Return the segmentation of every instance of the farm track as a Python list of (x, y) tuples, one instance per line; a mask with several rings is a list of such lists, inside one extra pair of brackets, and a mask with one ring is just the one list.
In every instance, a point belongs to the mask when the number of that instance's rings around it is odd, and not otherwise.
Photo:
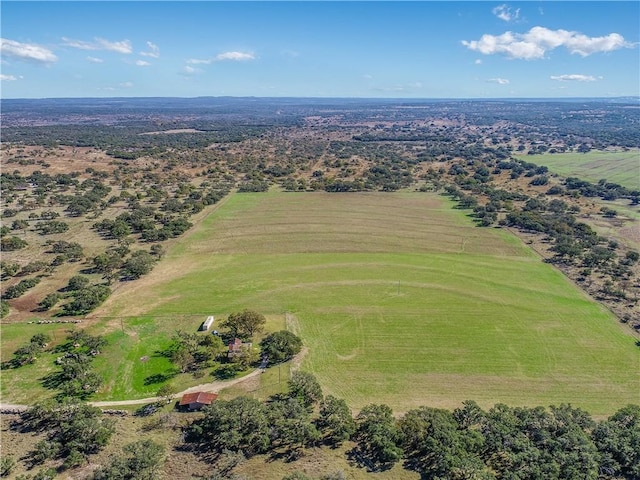
[[(237, 384), (254, 377), (262, 373), (262, 369), (257, 369), (243, 377), (222, 381), (218, 381), (199, 385), (188, 388), (183, 391), (172, 395), (172, 398), (177, 399), (185, 394), (200, 391), (216, 393), (223, 389)], [(90, 405), (97, 407), (114, 407), (134, 405), (143, 405), (163, 400), (163, 397), (147, 397), (149, 398), (134, 399), (115, 401), (94, 401), (86, 402)], [(31, 407), (26, 405), (0, 403), (0, 411), (10, 411), (8, 410), (23, 411)]]
[[(217, 393), (224, 389), (238, 384), (255, 377), (263, 373), (262, 369), (259, 368), (242, 377), (226, 380), (207, 383), (190, 387), (182, 391), (172, 395), (171, 399), (177, 399), (188, 393), (198, 392), (200, 391)], [(134, 399), (115, 401), (94, 401), (86, 402), (90, 405), (97, 407), (114, 407), (134, 405), (142, 405), (162, 401), (165, 397), (147, 397), (149, 398)], [(0, 412), (11, 411), (24, 411), (31, 407), (28, 405), (0, 403)], [(305, 347), (295, 356), (291, 360), (292, 364), (295, 368), (299, 368), (303, 358), (308, 353), (308, 348)]]

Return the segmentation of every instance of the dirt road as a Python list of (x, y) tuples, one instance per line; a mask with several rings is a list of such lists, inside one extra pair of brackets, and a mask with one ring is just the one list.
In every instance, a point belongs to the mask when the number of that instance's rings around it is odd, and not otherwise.
[[(262, 369), (257, 369), (252, 372), (242, 377), (228, 380), (212, 382), (191, 387), (181, 392), (174, 394), (171, 398), (181, 398), (184, 394), (197, 391), (214, 392), (218, 392), (223, 389), (237, 384), (256, 376), (260, 375), (263, 371)], [(140, 405), (152, 403), (158, 401), (163, 400), (163, 397), (148, 397), (148, 398), (114, 401), (91, 401), (86, 403), (98, 407), (115, 407), (131, 405)], [(26, 405), (0, 403), (0, 411), (24, 411), (30, 407)]]

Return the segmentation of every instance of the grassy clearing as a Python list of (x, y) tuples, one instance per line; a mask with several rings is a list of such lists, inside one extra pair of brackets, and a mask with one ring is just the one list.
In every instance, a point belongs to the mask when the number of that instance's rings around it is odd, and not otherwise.
[(547, 166), (551, 171), (565, 177), (576, 177), (594, 182), (604, 179), (610, 182), (619, 184), (631, 189), (640, 189), (640, 150), (630, 150), (623, 152), (591, 151), (587, 153), (560, 153), (529, 156), (525, 155), (516, 156), (516, 158), (539, 165)]
[[(38, 400), (51, 396), (51, 392), (45, 389), (41, 384), (42, 378), (56, 370), (54, 363), (56, 355), (49, 353), (42, 353), (34, 364), (22, 366), (18, 369), (12, 369), (2, 370), (1, 375), (0, 390), (2, 394), (2, 401), (7, 403), (30, 404)], [(63, 343), (68, 334), (68, 331), (78, 327), (72, 324), (32, 324), (22, 323), (6, 324), (2, 323), (0, 331), (2, 346), (2, 361), (6, 361), (11, 359), (15, 350), (29, 341), (31, 337), (39, 333), (45, 333), (51, 336), (51, 347)]]
[[(113, 319), (106, 324), (101, 320), (93, 331), (107, 331), (117, 325), (121, 328), (107, 334), (110, 345), (101, 356), (96, 357), (95, 367), (102, 372), (106, 380), (105, 388), (95, 395), (95, 400), (116, 400), (151, 397), (155, 395), (160, 386), (168, 381), (178, 392), (194, 385), (208, 383), (216, 380), (211, 374), (215, 367), (201, 372), (201, 376), (195, 377), (191, 374), (179, 374), (171, 363), (162, 353), (170, 345), (172, 336), (178, 329), (189, 332), (195, 332), (206, 317), (202, 315), (174, 315), (165, 316), (153, 316)], [(270, 332), (284, 328), (284, 317), (280, 315), (268, 316), (264, 332)], [(214, 315), (218, 320), (227, 316)], [(210, 332), (217, 327), (215, 322)]]
[(606, 414), (627, 403), (639, 401), (640, 375), (631, 365), (638, 365), (638, 351), (633, 339), (621, 329), (612, 315), (585, 296), (552, 267), (544, 264), (517, 240), (500, 230), (475, 228), (462, 211), (452, 210), (446, 199), (426, 194), (237, 194), (171, 251), (149, 281), (149, 287), (115, 295), (107, 308), (123, 312), (132, 303), (155, 319), (197, 312), (218, 312), (222, 315), (248, 307), (273, 315), (290, 312), (297, 317), (301, 334), (310, 349), (302, 367), (317, 375), (326, 392), (345, 398), (355, 410), (370, 402), (386, 402), (399, 412), (424, 404), (453, 408), (469, 397), (488, 407), (497, 402), (532, 405), (570, 402), (597, 414)]
[[(94, 358), (94, 366), (104, 379), (104, 386), (90, 399), (95, 400), (118, 400), (153, 397), (161, 386), (168, 382), (178, 391), (200, 384), (208, 383), (216, 380), (211, 374), (215, 366), (204, 371), (201, 376), (195, 377), (191, 374), (180, 374), (162, 352), (170, 345), (172, 336), (178, 329), (191, 332), (197, 331), (205, 315), (169, 315), (164, 316), (116, 317), (95, 319), (85, 327), (90, 334), (105, 336), (109, 343), (102, 353)], [(55, 359), (59, 354), (44, 351), (33, 365), (3, 371), (1, 389), (3, 402), (28, 404), (55, 395), (55, 391), (46, 389), (41, 385), (43, 377), (56, 370)], [(36, 333), (47, 332), (53, 337), (52, 346), (62, 343), (68, 334), (68, 330), (79, 327), (67, 324), (48, 324), (42, 325), (13, 323), (1, 325), (3, 347), (2, 360), (9, 360), (16, 349)], [(288, 367), (283, 367), (281, 382), (270, 380), (271, 373), (264, 377), (265, 385), (256, 387), (264, 397), (283, 390), (289, 377)], [(286, 328), (283, 315), (272, 315), (267, 318), (266, 333)]]
[(287, 362), (266, 370), (259, 376), (253, 377), (235, 385), (224, 389), (220, 394), (219, 399), (224, 400), (230, 400), (240, 395), (249, 396), (257, 399), (263, 401), (276, 394), (287, 392), (287, 383), (291, 376), (291, 362)]

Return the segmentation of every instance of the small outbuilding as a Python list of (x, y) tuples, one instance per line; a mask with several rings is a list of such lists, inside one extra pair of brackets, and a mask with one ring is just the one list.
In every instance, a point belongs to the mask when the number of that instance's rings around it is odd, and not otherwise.
[(206, 331), (213, 325), (214, 321), (214, 316), (208, 316), (207, 318), (202, 324), (200, 328), (200, 331)]
[(228, 344), (228, 357), (232, 357), (240, 353), (244, 350), (252, 348), (252, 343), (248, 342), (242, 342), (242, 340), (238, 338), (234, 338), (234, 340)]
[(191, 411), (199, 410), (203, 408), (204, 406), (209, 405), (219, 396), (215, 393), (207, 392), (194, 392), (185, 394), (182, 398), (179, 405), (183, 409), (187, 409)]

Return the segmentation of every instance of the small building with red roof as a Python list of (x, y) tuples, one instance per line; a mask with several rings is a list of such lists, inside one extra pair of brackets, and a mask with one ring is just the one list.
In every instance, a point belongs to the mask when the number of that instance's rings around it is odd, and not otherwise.
[(193, 393), (188, 393), (183, 396), (179, 404), (180, 408), (187, 409), (192, 411), (201, 409), (205, 406), (211, 404), (219, 396), (215, 393), (207, 392), (191, 392)]

